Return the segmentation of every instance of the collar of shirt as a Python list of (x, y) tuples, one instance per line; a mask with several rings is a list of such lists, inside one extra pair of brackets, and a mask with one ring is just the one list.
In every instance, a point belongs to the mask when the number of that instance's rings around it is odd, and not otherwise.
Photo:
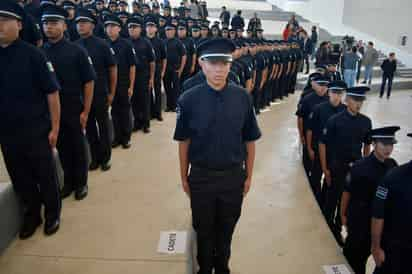
[(0, 47), (0, 52), (3, 53), (7, 53), (11, 50), (12, 50), (18, 46), (22, 41), (21, 39), (17, 39), (6, 47)]
[(46, 42), (45, 47), (46, 48), (51, 48), (55, 49), (60, 47), (65, 44), (66, 41), (65, 38), (63, 38), (61, 39), (55, 43), (49, 42), (51, 41)]

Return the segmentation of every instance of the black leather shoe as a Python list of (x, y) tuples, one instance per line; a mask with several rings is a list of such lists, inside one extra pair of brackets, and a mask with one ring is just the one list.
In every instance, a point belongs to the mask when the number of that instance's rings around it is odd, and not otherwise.
[(131, 147), (131, 143), (130, 142), (126, 142), (128, 143), (122, 144), (122, 148), (125, 149), (129, 149)]
[(112, 148), (118, 148), (116, 147), (120, 146), (120, 142), (116, 141), (115, 140), (112, 144)]
[(46, 220), (44, 227), (44, 233), (49, 236), (55, 234), (59, 229), (60, 224), (60, 220), (59, 219), (56, 219), (52, 220)]
[(156, 118), (158, 121), (162, 122), (163, 120), (164, 119), (160, 116)]
[(96, 162), (92, 162), (89, 167), (90, 172), (91, 171), (96, 170), (99, 168), (99, 164)]
[(111, 169), (111, 165), (110, 161), (108, 162), (107, 162), (101, 165), (101, 170), (103, 171), (107, 171)]
[(68, 185), (64, 185), (61, 191), (60, 192), (61, 199), (64, 199), (68, 197), (72, 194), (73, 190), (73, 188), (72, 187)]
[(39, 217), (40, 218), (30, 218), (28, 217), (24, 219), (23, 225), (21, 229), (19, 234), (19, 238), (23, 240), (26, 239), (30, 238), (36, 232), (37, 228), (41, 225), (42, 221), (43, 220)]
[(77, 189), (76, 188), (75, 195), (75, 199), (79, 201), (84, 199), (88, 194), (88, 186), (86, 185), (81, 187)]
[(143, 132), (146, 134), (150, 133), (150, 129), (149, 128), (145, 128), (144, 127)]

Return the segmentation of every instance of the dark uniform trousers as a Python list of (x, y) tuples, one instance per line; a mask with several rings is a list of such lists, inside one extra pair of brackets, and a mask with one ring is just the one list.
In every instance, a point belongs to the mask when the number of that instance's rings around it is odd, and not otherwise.
[[(359, 227), (351, 227), (354, 226), (359, 226), (358, 222), (364, 222), (364, 220), (370, 220), (369, 216), (359, 216), (356, 220), (351, 221), (354, 223), (348, 223), (348, 235), (345, 241), (345, 245), (343, 249), (343, 253), (347, 260), (349, 264), (352, 268), (356, 274), (365, 274), (367, 261), (371, 253), (371, 242), (370, 225), (370, 221), (366, 225), (365, 229), (359, 229)], [(356, 206), (362, 212), (362, 205)], [(368, 212), (367, 215), (371, 215)]]
[(130, 112), (131, 108), (130, 99), (128, 95), (128, 91), (129, 85), (117, 86), (116, 94), (112, 105), (111, 114), (113, 123), (114, 131), (114, 137), (115, 141), (121, 144), (126, 144), (130, 141), (131, 135), (131, 116)]
[(385, 261), (381, 267), (375, 269), (374, 274), (407, 274), (411, 273), (411, 264), (410, 266), (411, 260), (412, 248), (411, 246), (407, 247), (398, 245), (393, 245), (383, 244), (383, 248), (385, 252)]
[(162, 63), (160, 62), (155, 64), (157, 65), (156, 66), (154, 78), (154, 96), (152, 95), (150, 96), (151, 100), (151, 113), (153, 118), (159, 118), (163, 115), (161, 114), (162, 108), (161, 110), (162, 104), (161, 81)]
[(132, 107), (134, 118), (134, 129), (150, 128), (150, 123), (151, 113), (150, 109), (151, 99), (150, 100), (151, 95), (151, 91), (149, 91), (149, 76), (143, 75), (136, 73), (136, 76), (134, 93), (132, 97)]
[[(309, 156), (309, 155), (306, 143), (302, 147), (302, 161), (304, 168), (306, 174), (310, 182), (311, 169), (312, 167), (312, 162)], [(304, 134), (306, 135), (306, 131)]]
[(343, 192), (346, 177), (350, 169), (350, 162), (340, 161), (336, 161), (330, 165), (331, 181), (331, 186), (327, 187), (325, 200), (324, 207), (324, 212), (326, 220), (332, 232), (337, 240), (339, 241), (341, 236), (340, 235), (342, 226), (339, 212), (340, 206), (341, 197)]
[(212, 270), (215, 269), (215, 274), (229, 274), (230, 272), (228, 265), (231, 253), (231, 245), (233, 232), (240, 216), (243, 199), (244, 182), (246, 178), (245, 171), (240, 167), (224, 171), (213, 171), (200, 168), (192, 167), (188, 181), (190, 186), (192, 215), (193, 227), (197, 234), (197, 240), (198, 250), (197, 259), (200, 269), (198, 274), (212, 274)]
[(14, 190), (22, 201), (25, 209), (25, 218), (36, 220), (40, 218), (41, 208), (42, 201), (45, 206), (45, 218), (49, 220), (54, 220), (60, 217), (61, 203), (55, 161), (52, 150), (49, 144), (47, 136), (32, 140), (27, 144), (2, 144), (1, 148), (6, 167), (10, 176)]
[(167, 98), (167, 109), (173, 111), (176, 109), (176, 104), (178, 96), (180, 92), (180, 81), (178, 76), (178, 72), (175, 69), (168, 67), (165, 74), (164, 81), (164, 85)]
[(253, 91), (252, 90), (253, 102), (256, 114), (260, 114), (260, 109), (262, 97), (262, 90), (259, 89), (259, 87), (255, 87)]
[(323, 173), (322, 172), (319, 152), (317, 147), (313, 148), (315, 155), (314, 159), (312, 162), (309, 179), (312, 190), (317, 201), (320, 206), (322, 206), (321, 191), (321, 178)]
[(57, 144), (57, 148), (64, 173), (64, 185), (73, 189), (77, 189), (86, 185), (88, 177), (88, 165), (85, 134), (80, 124), (80, 113), (74, 113), (66, 116), (62, 111), (62, 116), (60, 126), (59, 136)]
[(110, 137), (109, 126), (110, 128), (110, 121), (108, 112), (107, 97), (106, 95), (97, 93), (95, 92), (89, 117), (87, 124), (87, 135), (90, 146), (92, 161), (100, 164), (107, 163), (111, 158), (111, 145), (112, 141)]

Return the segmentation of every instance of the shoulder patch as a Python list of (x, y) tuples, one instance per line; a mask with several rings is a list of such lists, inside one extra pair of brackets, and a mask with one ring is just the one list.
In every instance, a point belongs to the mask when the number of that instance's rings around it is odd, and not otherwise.
[(378, 186), (376, 194), (376, 197), (383, 200), (386, 200), (388, 192), (388, 189), (384, 187), (380, 186)]
[(181, 105), (177, 105), (176, 110), (177, 120), (180, 120), (182, 117), (182, 110), (180, 106)]
[(110, 48), (110, 51), (112, 55), (115, 55), (115, 50), (114, 52), (113, 48)]
[(323, 134), (326, 135), (327, 135), (328, 131), (326, 127), (323, 129)]
[(88, 57), (89, 64), (92, 65), (93, 65), (93, 61), (92, 61), (91, 57)]
[(48, 69), (50, 72), (54, 72), (54, 68), (51, 62), (47, 62), (46, 64)]
[(132, 51), (135, 56), (136, 54), (136, 52), (134, 48), (132, 48)]
[(309, 119), (312, 119), (314, 114), (312, 111), (309, 116)]

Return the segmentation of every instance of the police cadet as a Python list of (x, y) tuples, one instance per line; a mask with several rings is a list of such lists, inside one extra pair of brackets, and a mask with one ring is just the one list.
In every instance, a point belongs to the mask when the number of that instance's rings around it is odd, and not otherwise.
[(256, 77), (254, 89), (252, 94), (253, 94), (254, 107), (255, 107), (256, 114), (260, 114), (261, 104), (263, 89), (267, 76), (268, 71), (267, 62), (267, 61), (264, 54), (263, 53), (263, 41), (259, 40), (258, 39), (257, 46), (257, 52), (255, 57), (256, 59)]
[(77, 29), (81, 39), (75, 42), (86, 49), (92, 61), (97, 77), (95, 84), (92, 105), (87, 124), (87, 137), (89, 141), (92, 161), (89, 168), (91, 170), (96, 170), (100, 166), (103, 171), (108, 171), (111, 167), (111, 148), (112, 142), (109, 130), (110, 122), (108, 113), (108, 109), (112, 104), (115, 95), (117, 83), (117, 68), (114, 50), (102, 39), (97, 37), (93, 34), (93, 30), (96, 23), (96, 18), (89, 10), (83, 9), (79, 9), (76, 17)]
[(113, 102), (111, 112), (114, 130), (114, 139), (112, 143), (112, 148), (117, 148), (120, 144), (125, 150), (131, 147), (130, 141), (132, 128), (131, 127), (131, 117), (130, 113), (131, 109), (130, 101), (134, 91), (136, 72), (136, 61), (135, 50), (129, 41), (119, 36), (120, 35), (122, 24), (121, 19), (114, 15), (108, 15), (105, 22), (104, 22), (107, 35), (109, 37), (108, 42), (110, 46), (114, 51), (118, 70), (118, 78), (115, 96)]
[(87, 189), (88, 170), (87, 155), (84, 136), (93, 96), (94, 81), (96, 76), (90, 60), (85, 50), (78, 45), (68, 41), (64, 38), (65, 20), (68, 14), (63, 8), (56, 6), (48, 6), (43, 11), (42, 19), (43, 29), (47, 38), (47, 42), (43, 46), (44, 51), (54, 67), (58, 80), (61, 85), (60, 97), (61, 105), (61, 123), (57, 147), (58, 151), (64, 173), (64, 186), (61, 192), (62, 199), (70, 196), (74, 190), (76, 199), (81, 200), (87, 196)]
[[(374, 274), (404, 274), (411, 273), (412, 235), (412, 186), (411, 182), (412, 174), (412, 161), (407, 163), (393, 169), (386, 175), (380, 183), (377, 189), (372, 210), (372, 244), (371, 251), (377, 266)], [(407, 136), (412, 137), (412, 132)]]
[(128, 21), (130, 15), (129, 14), (127, 11), (121, 11), (117, 13), (117, 15), (121, 21), (121, 29), (120, 36), (123, 38), (128, 38), (129, 36), (127, 25), (127, 21)]
[(155, 54), (153, 46), (147, 38), (143, 36), (142, 32), (144, 28), (142, 19), (135, 17), (129, 19), (128, 24), (130, 40), (136, 53), (137, 64), (136, 67), (136, 77), (134, 91), (132, 99), (132, 108), (134, 116), (134, 124), (133, 131), (144, 130), (142, 131), (146, 134), (150, 132), (150, 126), (151, 112), (150, 108), (151, 100), (150, 98), (154, 84), (155, 65)]
[(167, 105), (166, 112), (174, 112), (176, 108), (176, 104), (177, 98), (180, 92), (180, 78), (183, 72), (186, 62), (187, 57), (185, 47), (183, 43), (175, 37), (176, 33), (176, 26), (169, 24), (165, 27), (167, 39), (165, 41), (166, 50), (167, 54), (167, 65), (164, 80), (164, 86), (167, 98)]
[[(22, 28), (19, 35), (22, 40), (29, 43), (39, 47), (42, 45), (42, 36), (41, 29), (39, 25), (40, 21), (39, 18), (36, 18), (31, 15), (33, 14), (25, 13), (25, 15), (22, 20)], [(24, 1), (22, 0), (16, 0), (17, 3), (19, 3), (21, 7), (24, 7)], [(50, 1), (48, 5), (55, 5), (55, 1)], [(45, 7), (44, 3), (43, 4)]]
[(358, 161), (353, 164), (347, 176), (343, 194), (342, 197), (340, 214), (343, 225), (347, 227), (348, 234), (344, 246), (343, 252), (353, 270), (357, 274), (365, 274), (367, 261), (371, 253), (371, 228), (372, 206), (376, 191), (379, 184), (382, 179), (388, 171), (397, 166), (396, 161), (390, 157), (396, 142), (395, 134), (400, 128), (396, 126), (373, 129), (370, 133), (370, 138), (373, 140), (374, 150), (369, 156)]
[(151, 100), (151, 117), (156, 119), (159, 121), (163, 121), (162, 114), (162, 101), (161, 84), (163, 80), (165, 74), (167, 62), (166, 55), (166, 51), (165, 46), (163, 42), (157, 35), (158, 30), (157, 25), (154, 17), (148, 17), (145, 23), (146, 27), (146, 35), (153, 47), (155, 55), (155, 64), (154, 83), (153, 87), (154, 95), (150, 96)]
[[(346, 83), (343, 81), (335, 81), (328, 84), (328, 101), (319, 104), (315, 106), (309, 116), (306, 127), (307, 128), (306, 135), (306, 146), (309, 158), (311, 162), (310, 175), (309, 181), (316, 199), (321, 208), (323, 207), (324, 196), (320, 195), (326, 193), (321, 191), (321, 182), (322, 172), (319, 154), (319, 140), (322, 134), (322, 131), (330, 117), (345, 110), (346, 106), (342, 102), (343, 94), (347, 87)], [(323, 189), (326, 189), (325, 185)]]
[(202, 69), (207, 78), (206, 82), (191, 89), (182, 95), (179, 99), (177, 111), (177, 121), (174, 139), (179, 141), (179, 152), (181, 176), (184, 191), (189, 195), (191, 202), (193, 228), (197, 234), (197, 256), (199, 267), (199, 274), (211, 274), (214, 268), (216, 274), (230, 273), (229, 262), (231, 251), (231, 241), (234, 230), (241, 213), (242, 200), (249, 191), (251, 184), (255, 154), (255, 141), (260, 138), (261, 134), (259, 130), (250, 97), (244, 89), (240, 87), (227, 82), (234, 46), (231, 41), (223, 38), (216, 38), (202, 43), (198, 49)]
[(372, 127), (372, 122), (368, 117), (360, 113), (363, 102), (366, 96), (365, 93), (370, 89), (367, 87), (355, 87), (347, 89), (346, 98), (347, 109), (344, 111), (333, 116), (328, 120), (320, 138), (319, 149), (321, 164), (327, 186), (327, 190), (324, 207), (324, 212), (326, 220), (338, 243), (342, 246), (341, 231), (341, 224), (339, 216), (336, 212), (340, 207), (340, 200), (349, 168), (353, 162), (369, 155), (371, 142), (368, 135)]
[(196, 49), (194, 41), (192, 38), (187, 36), (187, 25), (184, 21), (180, 23), (179, 22), (177, 34), (180, 41), (184, 44), (186, 51), (186, 61), (182, 74), (180, 81), (182, 85), (184, 83), (183, 82), (192, 76), (194, 72), (196, 63)]
[(300, 139), (302, 146), (302, 158), (305, 171), (309, 180), (311, 171), (312, 163), (309, 157), (306, 136), (310, 117), (315, 107), (320, 104), (328, 101), (327, 95), (328, 85), (329, 83), (326, 77), (322, 76), (317, 77), (319, 78), (313, 78), (312, 83), (312, 87), (314, 90), (314, 92), (305, 97), (299, 102), (298, 107), (296, 112), (298, 129)]
[(68, 15), (66, 19), (67, 29), (68, 37), (70, 41), (75, 41), (79, 39), (80, 37), (77, 31), (76, 26), (75, 17), (76, 9), (76, 5), (71, 1), (64, 1), (62, 5), (65, 10), (67, 11)]
[(60, 87), (58, 83), (51, 63), (47, 62), (45, 57), (39, 49), (19, 39), (19, 33), (25, 13), (22, 7), (12, 0), (1, 0), (0, 5), (0, 64), (7, 64), (0, 72), (0, 144), (5, 164), (15, 191), (23, 205), (23, 222), (19, 235), (22, 240), (31, 237), (42, 222), (41, 215), (41, 204), (45, 204), (45, 222), (44, 231), (46, 235), (51, 235), (59, 229), (61, 204), (54, 160), (52, 151), (56, 146), (58, 137), (60, 117), (60, 107), (58, 91)]

